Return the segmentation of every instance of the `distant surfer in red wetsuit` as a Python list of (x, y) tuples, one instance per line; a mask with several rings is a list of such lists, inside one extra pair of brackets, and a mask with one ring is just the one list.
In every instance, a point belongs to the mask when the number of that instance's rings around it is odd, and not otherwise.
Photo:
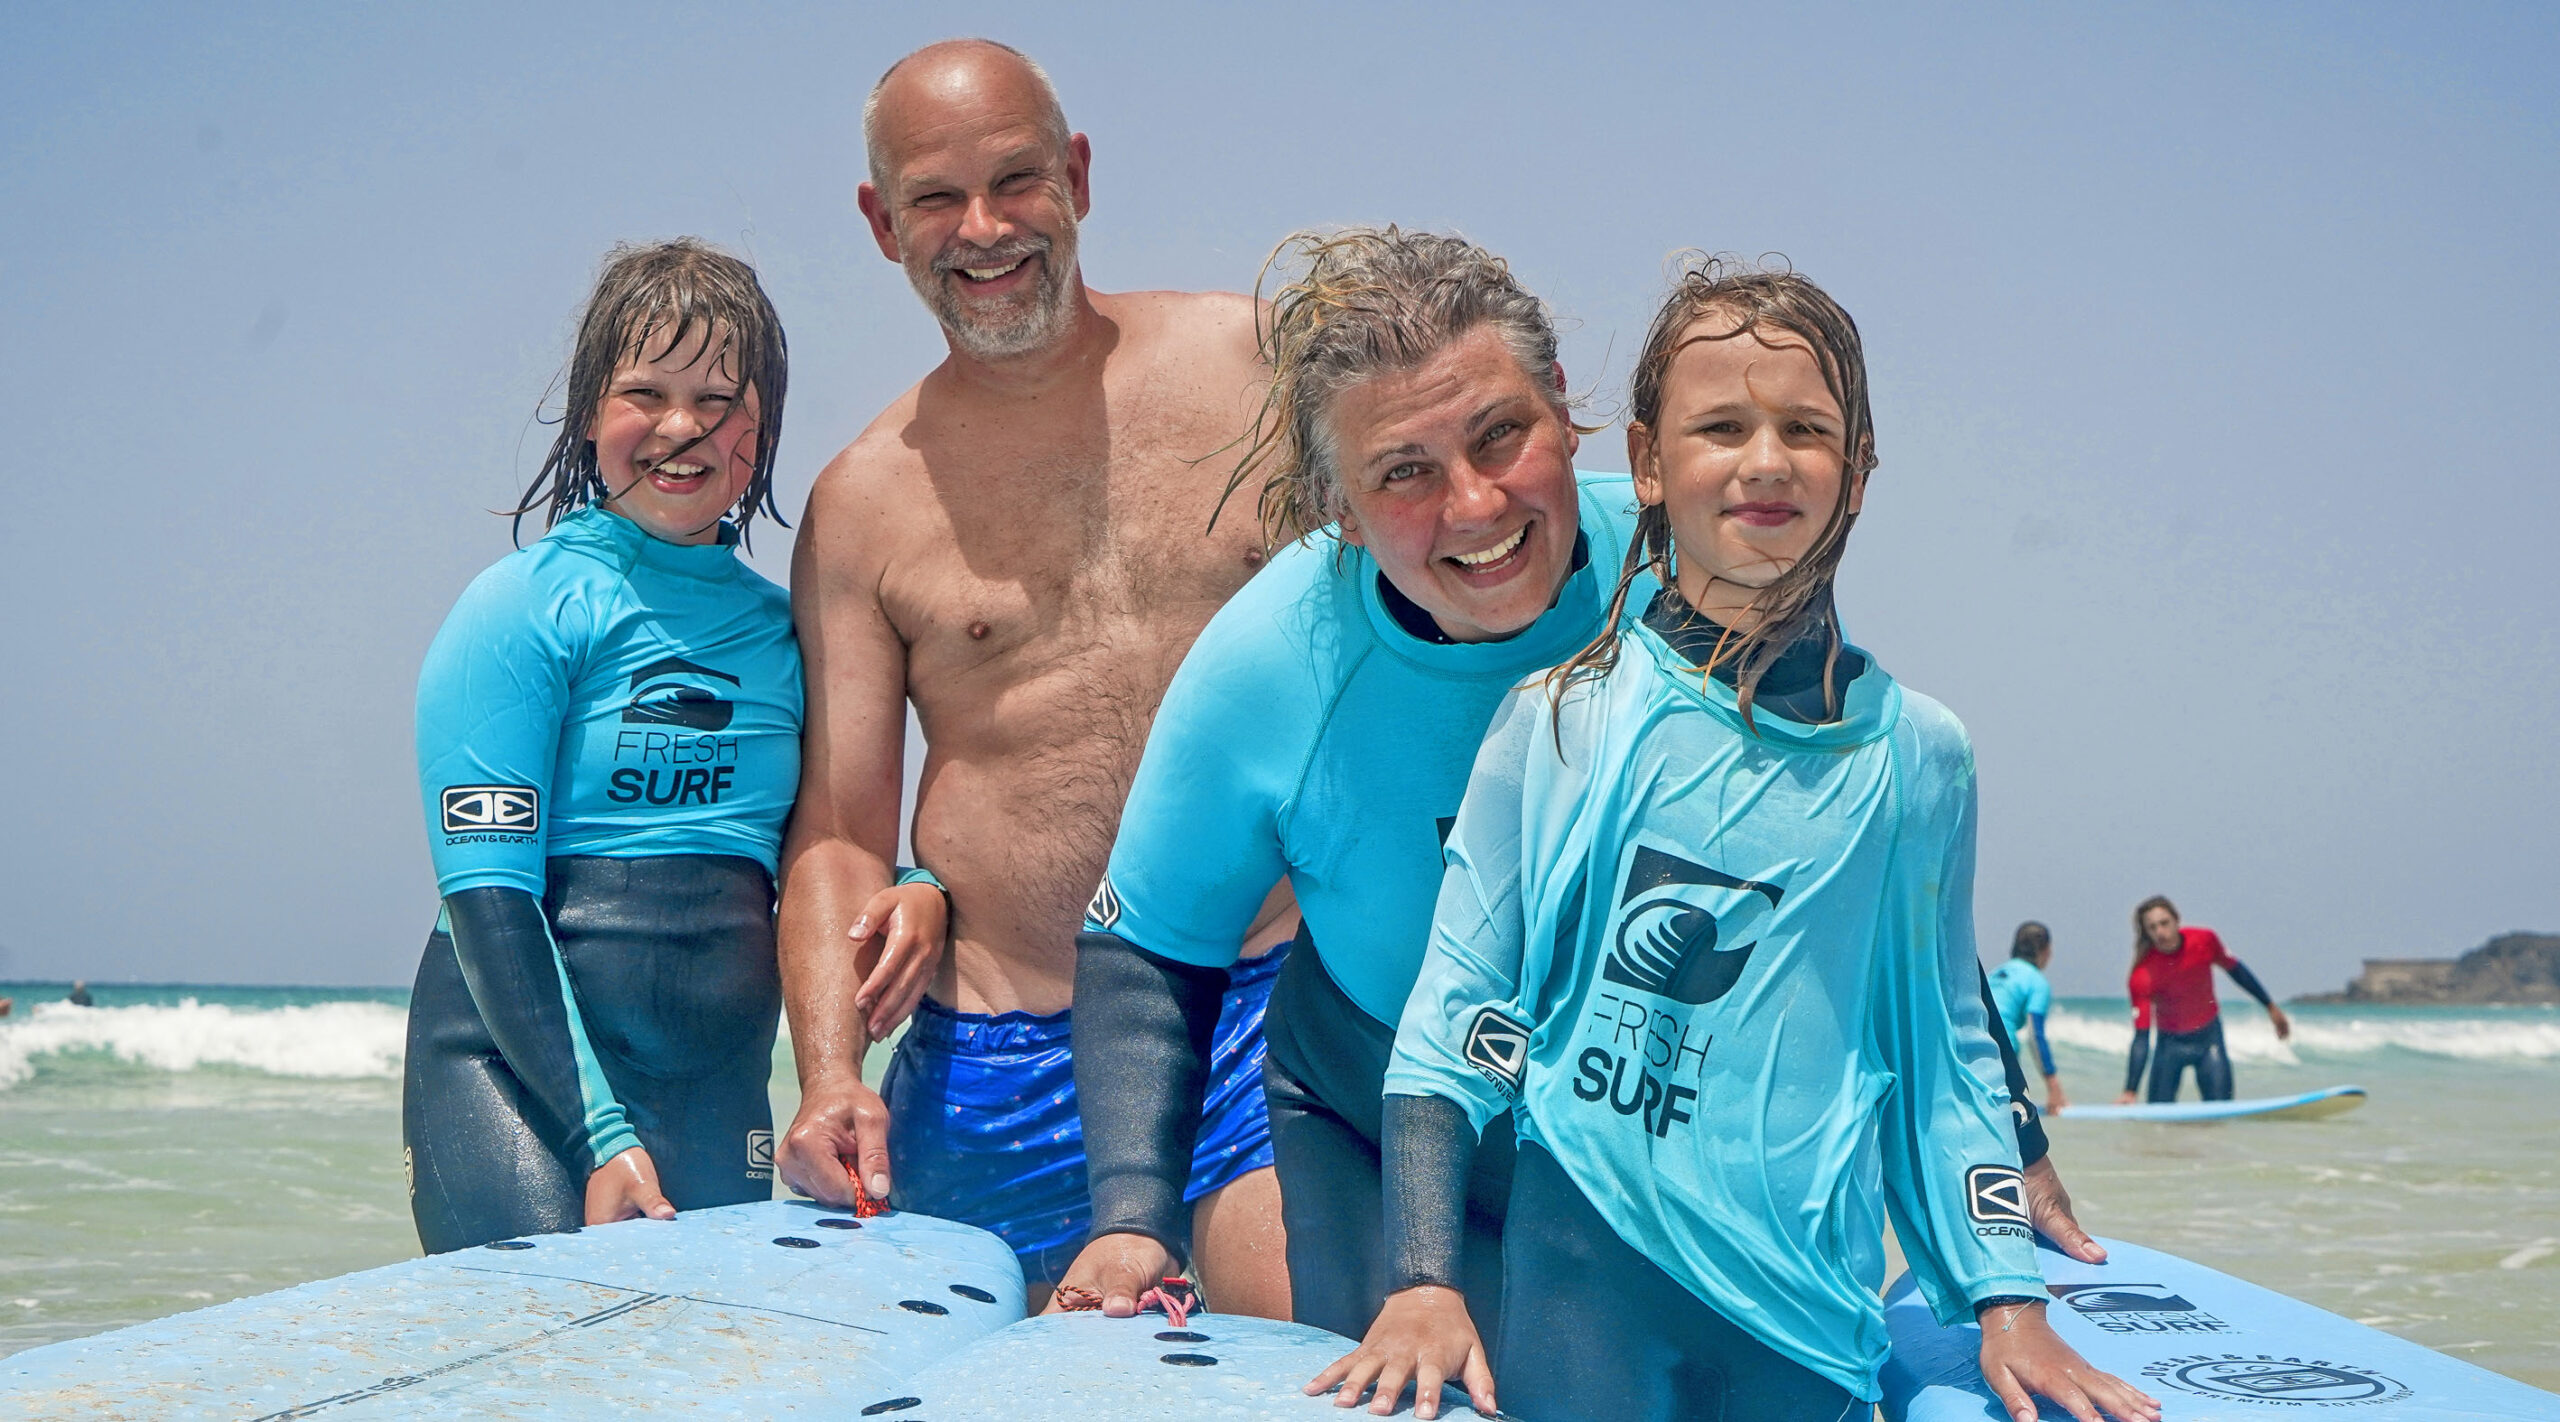
[[(2217, 965), (2267, 1010), (2279, 1040), (2290, 1037), (2290, 1021), (2252, 972), (2229, 952), (2211, 928), (2182, 927), (2177, 909), (2167, 897), (2155, 895), (2137, 906), (2135, 956), (2128, 983), (2134, 1014), (2134, 1032), (2120, 1105), (2134, 1102), (2147, 1065), (2150, 1072), (2148, 1100), (2155, 1103), (2174, 1101), (2182, 1075), (2192, 1066), (2202, 1100), (2230, 1100), (2234, 1086), (2211, 975)], [(2156, 1024), (2159, 1038), (2156, 1051), (2150, 1037)]]

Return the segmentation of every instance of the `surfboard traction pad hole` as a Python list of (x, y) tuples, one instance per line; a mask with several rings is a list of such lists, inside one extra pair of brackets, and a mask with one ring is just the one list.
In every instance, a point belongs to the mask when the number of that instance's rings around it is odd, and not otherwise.
[(1207, 1335), (1195, 1331), (1183, 1330), (1158, 1331), (1154, 1336), (1157, 1341), (1170, 1342), (1197, 1343), (1211, 1341)]
[(780, 1236), (771, 1240), (775, 1245), (795, 1249), (813, 1249), (821, 1247), (818, 1241), (798, 1236)]
[(847, 1218), (823, 1218), (815, 1221), (817, 1227), (841, 1230), (857, 1230), (863, 1227), (859, 1220)]
[(946, 1306), (926, 1300), (900, 1300), (898, 1307), (915, 1313), (939, 1316), (947, 1315), (949, 1311)]
[(950, 1292), (956, 1295), (979, 1303), (991, 1304), (997, 1301), (995, 1295), (983, 1289), (968, 1284), (953, 1284), (948, 1286)]
[(869, 1405), (862, 1409), (860, 1415), (867, 1417), (907, 1410), (921, 1405), (921, 1399), (916, 1397), (900, 1397), (886, 1400)]
[(1215, 1357), (1196, 1353), (1171, 1353), (1162, 1356), (1160, 1361), (1166, 1364), (1190, 1367), (1205, 1367), (1215, 1365), (1218, 1361)]
[(490, 1250), (501, 1251), (515, 1251), (536, 1248), (535, 1244), (529, 1241), (517, 1240), (505, 1240), (491, 1243), (483, 1247)]

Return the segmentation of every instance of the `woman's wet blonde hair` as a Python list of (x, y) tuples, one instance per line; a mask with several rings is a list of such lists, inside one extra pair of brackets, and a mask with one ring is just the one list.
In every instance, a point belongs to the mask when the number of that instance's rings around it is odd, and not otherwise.
[[(1841, 694), (1833, 679), (1842, 644), (1833, 602), (1833, 584), (1852, 524), (1849, 493), (1876, 465), (1863, 345), (1853, 318), (1818, 285), (1782, 266), (1767, 266), (1726, 256), (1691, 253), (1682, 257), (1670, 291), (1653, 320), (1632, 373), (1628, 422), (1657, 430), (1668, 372), (1679, 352), (1695, 342), (1730, 340), (1768, 333), (1794, 337), (1808, 346), (1843, 417), (1841, 494), (1808, 552), (1751, 599), (1759, 620), (1750, 631), (1727, 630), (1700, 673), (1731, 663), (1735, 669), (1738, 704), (1750, 726), (1759, 679), (1795, 641), (1811, 633), (1827, 638), (1824, 672), (1825, 719), (1838, 718)], [(1558, 701), (1577, 682), (1607, 674), (1616, 664), (1627, 600), (1638, 575), (1651, 570), (1664, 588), (1676, 589), (1676, 552), (1665, 502), (1641, 508), (1605, 625), (1595, 639), (1551, 675)], [(1722, 318), (1711, 333), (1692, 329), (1709, 316)]]
[(1550, 310), (1520, 284), (1504, 260), (1461, 237), (1389, 227), (1294, 232), (1275, 248), (1255, 286), (1258, 300), (1276, 273), (1303, 267), (1277, 288), (1257, 314), (1257, 340), (1272, 376), (1228, 484), (1227, 495), (1258, 479), (1257, 515), (1269, 547), (1339, 521), (1346, 508), (1330, 414), (1340, 393), (1374, 376), (1410, 370), (1478, 327), (1493, 328), (1537, 387), (1549, 391), (1561, 412), (1572, 403), (1555, 384), (1558, 339)]

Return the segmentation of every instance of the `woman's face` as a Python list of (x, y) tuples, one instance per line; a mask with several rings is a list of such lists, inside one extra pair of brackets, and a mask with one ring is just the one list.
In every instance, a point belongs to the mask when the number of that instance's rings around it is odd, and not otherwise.
[(2174, 912), (2164, 907), (2155, 906), (2143, 912), (2142, 930), (2151, 947), (2157, 952), (2172, 953), (2179, 951), (2182, 945), (2179, 918)]
[(734, 374), (729, 330), (715, 325), (706, 340), (697, 327), (654, 352), (636, 347), (625, 354), (611, 374), (587, 435), (596, 446), (598, 471), (609, 496), (604, 505), (663, 541), (695, 545), (715, 540), (719, 521), (739, 502), (753, 476), (759, 411), (753, 390), (741, 391)]
[(1531, 379), (1494, 328), (1479, 325), (1412, 370), (1372, 377), (1336, 396), (1329, 414), (1347, 509), (1341, 521), (1342, 537), (1369, 550), (1384, 575), (1455, 641), (1492, 642), (1518, 634), (1546, 612), (1568, 574), (1579, 525), (1578, 493), (1571, 461), (1579, 440), (1560, 408), (1561, 369), (1550, 386)]
[(1630, 425), (1629, 453), (1638, 499), (1665, 505), (1677, 553), (1677, 588), (1692, 607), (1734, 630), (1749, 630), (1751, 599), (1809, 552), (1845, 491), (1851, 514), (1861, 507), (1864, 478), (1844, 482), (1844, 417), (1810, 348), (1790, 332), (1767, 330), (1721, 339), (1736, 323), (1724, 312), (1709, 312), (1684, 332), (1663, 381), (1661, 406), (1654, 426)]

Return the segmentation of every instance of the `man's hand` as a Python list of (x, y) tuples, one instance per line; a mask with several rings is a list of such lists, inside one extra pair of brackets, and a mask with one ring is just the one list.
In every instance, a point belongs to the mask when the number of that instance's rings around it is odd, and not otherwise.
[(2090, 1264), (2106, 1263), (2107, 1252), (2077, 1223), (2069, 1195), (2048, 1155), (2023, 1170), (2026, 1200), (2033, 1226), (2072, 1257)]
[(1064, 1311), (1059, 1297), (1072, 1287), (1100, 1297), (1103, 1314), (1113, 1318), (1128, 1318), (1137, 1314), (1139, 1296), (1176, 1272), (1176, 1262), (1160, 1242), (1147, 1235), (1115, 1231), (1089, 1241), (1060, 1280), (1044, 1313)]
[(2281, 1007), (2270, 1002), (2267, 1009), (2275, 1032), (2280, 1041), (2289, 1039), (2292, 1030), (2289, 1017)]
[(855, 1077), (806, 1092), (777, 1158), (785, 1185), (832, 1208), (849, 1209), (856, 1205), (854, 1183), (857, 1177), (872, 1199), (886, 1203), (891, 1185), (888, 1144), (888, 1112), (879, 1095)]
[(1426, 1422), (1440, 1415), (1443, 1385), (1457, 1377), (1479, 1415), (1495, 1414), (1494, 1382), (1480, 1336), (1459, 1290), (1442, 1286), (1421, 1284), (1390, 1295), (1359, 1348), (1332, 1364), (1304, 1387), (1309, 1396), (1336, 1389), (1335, 1406), (1353, 1408), (1374, 1383), (1370, 1412), (1378, 1416), (1392, 1415), (1409, 1380), (1416, 1388), (1413, 1416)]
[(672, 1221), (678, 1212), (663, 1194), (653, 1160), (645, 1148), (634, 1146), (623, 1151), (589, 1174), (584, 1193), (583, 1223), (593, 1226), (642, 1217)]
[(918, 882), (884, 889), (871, 897), (847, 932), (858, 962), (877, 957), (872, 969), (855, 996), (855, 1008), (865, 1015), (869, 1040), (881, 1042), (913, 1012), (940, 967), (947, 942), (948, 901), (944, 892), (933, 884)]
[(2047, 1090), (2046, 1111), (2058, 1114), (2067, 1110), (2067, 1099), (2059, 1077), (2048, 1074), (2044, 1079)]
[(2109, 1373), (2096, 1369), (2053, 1332), (2045, 1318), (2044, 1303), (1994, 1305), (1982, 1311), (1981, 1373), (2015, 1422), (2035, 1422), (2038, 1412), (2034, 1396), (2050, 1398), (2082, 1422), (2100, 1422), (2101, 1411), (2121, 1422), (2159, 1422), (2162, 1413), (2158, 1401)]

